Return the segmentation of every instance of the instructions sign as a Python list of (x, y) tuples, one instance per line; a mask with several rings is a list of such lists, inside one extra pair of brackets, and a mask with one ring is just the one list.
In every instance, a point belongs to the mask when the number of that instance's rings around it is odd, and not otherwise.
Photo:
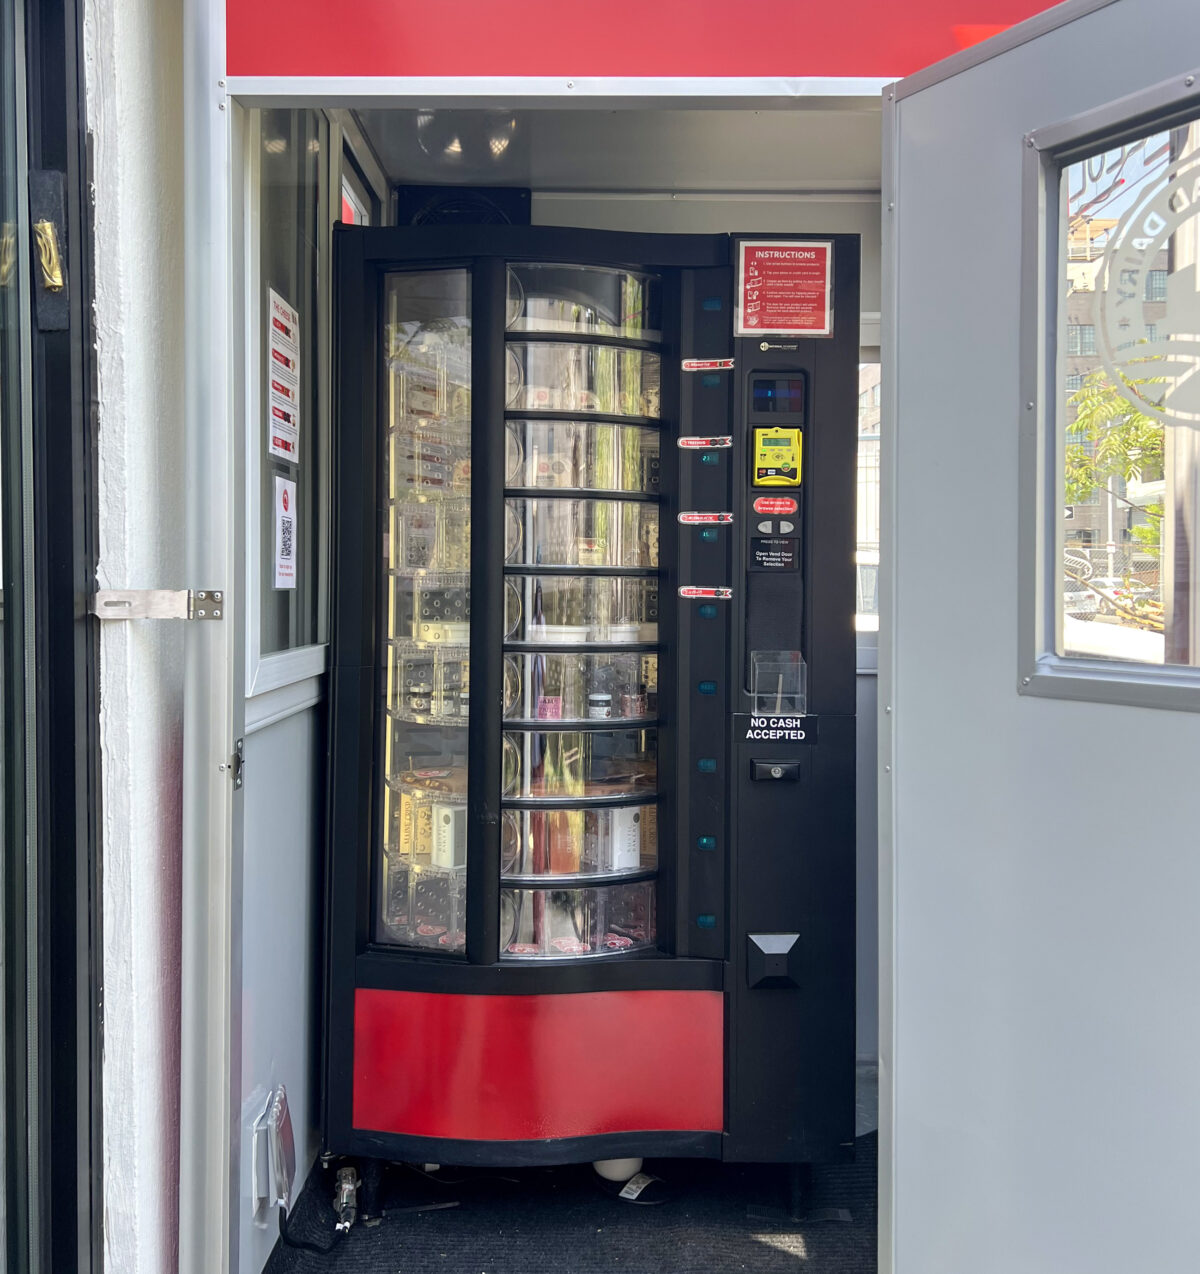
[(300, 393), (299, 366), (299, 315), (273, 288), (268, 295), (268, 354), (266, 371), (268, 388), (268, 419), (267, 430), (269, 455), (293, 464), (299, 465)]
[(740, 242), (738, 246), (738, 301), (735, 333), (739, 336), (770, 335), (827, 336), (832, 334), (831, 282), (832, 242), (825, 241), (765, 240)]
[(750, 568), (754, 570), (797, 570), (799, 565), (798, 556), (798, 542), (794, 539), (773, 537), (769, 538), (754, 537), (751, 541), (751, 557)]
[(294, 589), (296, 585), (296, 482), (276, 475), (274, 479), (274, 523), (275, 527), (274, 584), (275, 589)]
[(748, 721), (745, 736), (745, 740), (776, 741), (806, 743), (813, 743), (817, 742), (818, 718), (809, 716), (751, 716)]

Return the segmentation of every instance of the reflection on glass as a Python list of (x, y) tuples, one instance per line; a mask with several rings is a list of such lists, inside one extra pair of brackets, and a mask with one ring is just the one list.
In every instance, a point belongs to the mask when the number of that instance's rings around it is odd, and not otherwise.
[(1058, 360), (1064, 515), (1060, 523), (1063, 549), (1059, 579), (1059, 653), (1158, 664), (1200, 664), (1200, 634), (1189, 599), (1200, 585), (1191, 529), (1196, 521), (1200, 384), (1195, 376), (1198, 331), (1195, 278), (1200, 237), (1200, 206), (1193, 194), (1200, 171), (1200, 116), (1174, 129), (1147, 134), (1065, 166), (1061, 176), (1063, 201)]
[(655, 868), (657, 861), (657, 822), (655, 805), (631, 805), (611, 807), (543, 810), (504, 810), (507, 832), (502, 860), (502, 873), (506, 876), (527, 876), (637, 872)]
[(510, 575), (506, 581), (506, 628), (508, 641), (534, 641), (555, 645), (595, 643), (616, 644), (658, 641), (659, 581), (653, 578), (631, 577)]
[(510, 410), (587, 412), (656, 418), (660, 415), (660, 356), (653, 352), (602, 345), (537, 342), (509, 342), (506, 354), (506, 405)]
[[(627, 729), (623, 730), (585, 732), (569, 730), (505, 733), (506, 749), (516, 760), (516, 773), (510, 794), (523, 798), (591, 798), (648, 795), (657, 789), (657, 732), (653, 729)], [(542, 703), (547, 714), (562, 707), (552, 696), (543, 696)]]
[(618, 336), (632, 339), (659, 340), (661, 333), (661, 308), (660, 281), (657, 276), (615, 269), (539, 263), (509, 266), (507, 314), (510, 331), (569, 333)]
[(657, 493), (660, 488), (660, 451), (658, 430), (652, 428), (581, 421), (509, 420), (506, 433), (506, 484), (511, 487), (555, 489), (584, 489)]
[(655, 945), (656, 927), (654, 882), (648, 881), (587, 889), (510, 889), (501, 891), (501, 958), (557, 958), (608, 955)]
[(465, 945), (465, 884), (467, 837), (467, 746), (470, 693), (468, 650), (470, 637), (470, 374), (469, 275), (460, 269), (390, 275), (386, 283), (384, 351), (387, 378), (384, 486), (389, 516), (383, 546), (385, 572), (384, 645), (386, 656), (383, 727), (383, 790), (377, 940), (460, 953)]
[(657, 504), (645, 502), (559, 498), (506, 500), (506, 561), (511, 564), (601, 567), (608, 566), (657, 569), (659, 558), (659, 512)]
[(655, 717), (658, 704), (657, 655), (652, 653), (573, 653), (509, 654), (505, 656), (504, 716), (510, 720), (637, 720)]

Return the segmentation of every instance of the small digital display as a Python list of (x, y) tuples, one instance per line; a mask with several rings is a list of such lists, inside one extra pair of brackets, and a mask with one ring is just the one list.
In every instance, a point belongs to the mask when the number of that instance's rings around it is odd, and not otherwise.
[(792, 440), (787, 437), (766, 437), (761, 440), (761, 445), (772, 447), (788, 447), (792, 445)]
[(755, 377), (752, 381), (752, 410), (756, 413), (785, 413), (793, 415), (802, 415), (804, 404), (804, 377)]

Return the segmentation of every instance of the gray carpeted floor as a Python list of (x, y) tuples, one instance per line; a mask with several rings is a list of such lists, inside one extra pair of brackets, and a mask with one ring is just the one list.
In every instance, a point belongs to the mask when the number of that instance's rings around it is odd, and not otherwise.
[[(852, 1219), (789, 1223), (782, 1218), (756, 1219), (749, 1210), (786, 1206), (783, 1170), (688, 1161), (651, 1162), (646, 1167), (672, 1184), (672, 1197), (662, 1206), (640, 1207), (612, 1200), (598, 1190), (590, 1166), (518, 1171), (497, 1176), (446, 1167), (434, 1181), (400, 1165), (386, 1168), (380, 1191), (384, 1216), (376, 1226), (357, 1225), (330, 1255), (317, 1255), (278, 1244), (265, 1274), (429, 1274), (613, 1274), (723, 1274), (740, 1270), (763, 1274), (873, 1274), (876, 1269), (876, 1133), (859, 1138), (855, 1163), (816, 1169), (807, 1205), (811, 1211), (849, 1209)], [(333, 1173), (317, 1165), (293, 1211), (292, 1235), (325, 1243), (332, 1234)], [(399, 1209), (457, 1200), (459, 1207), (425, 1212)]]

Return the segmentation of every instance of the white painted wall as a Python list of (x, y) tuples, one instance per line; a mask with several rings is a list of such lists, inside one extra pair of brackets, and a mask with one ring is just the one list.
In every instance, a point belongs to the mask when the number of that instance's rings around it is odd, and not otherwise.
[(1018, 493), (1020, 207), (1023, 134), (1194, 68), (1200, 46), (1200, 11), (1193, 0), (1120, 1), (897, 104), (901, 131), (895, 192), (898, 245), (891, 259), (900, 309), (884, 345), (896, 376), (895, 446), (885, 452), (885, 482), (895, 482), (895, 538), (883, 548), (890, 565), (881, 678), (883, 759), (892, 763), (881, 794), (894, 865), (894, 895), (885, 942), (894, 1010), (894, 1051), (884, 1038), (883, 1074), (893, 1081), (894, 1140), (883, 1167), (884, 1217), (893, 1205), (895, 1274), (1115, 1274), (1196, 1269), (1196, 1194), (1200, 1176), (1200, 1091), (1190, 1071), (1200, 1048), (1200, 928), (1197, 924), (1200, 718), (1193, 714), (1038, 699), (1017, 695)]
[[(96, 321), (99, 383), (100, 587), (183, 587), (183, 577), (182, 224), (183, 187), (180, 4), (175, 0), (88, 0), (84, 12), (87, 116), (94, 146), (96, 241)], [(158, 1274), (175, 1268), (177, 1238), (182, 668), (183, 635), (179, 624), (140, 622), (106, 624), (101, 637), (101, 689), (104, 1036), (103, 1092), (105, 1268), (125, 1274)]]

